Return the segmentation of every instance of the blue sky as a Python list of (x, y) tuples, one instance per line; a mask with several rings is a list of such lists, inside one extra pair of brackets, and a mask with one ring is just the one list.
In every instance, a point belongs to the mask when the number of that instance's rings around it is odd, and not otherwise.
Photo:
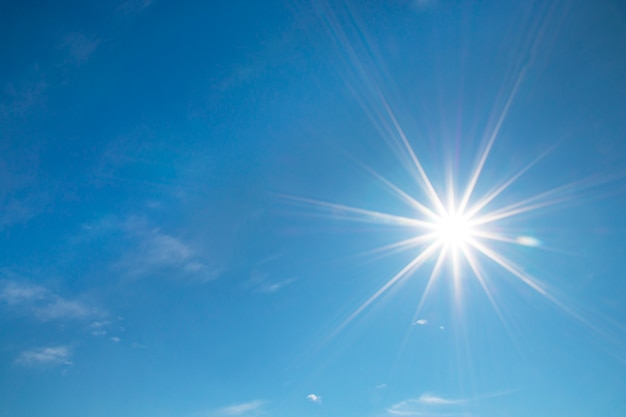
[(472, 1), (422, 0), (170, 2), (162, 0), (99, 1), (11, 2), (0, 5), (0, 335), (0, 417), (61, 416), (213, 417), (350, 416), (494, 417), (499, 416), (622, 416), (626, 414), (626, 251), (626, 55), (626, 9), (621, 1)]

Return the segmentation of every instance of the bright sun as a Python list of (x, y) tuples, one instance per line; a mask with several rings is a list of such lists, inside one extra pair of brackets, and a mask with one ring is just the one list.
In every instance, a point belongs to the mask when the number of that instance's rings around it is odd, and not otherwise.
[[(457, 298), (463, 297), (463, 276), (473, 276), (483, 289), (496, 311), (500, 311), (481, 263), (485, 261), (491, 262), (550, 300), (558, 304), (557, 300), (546, 291), (541, 283), (498, 251), (492, 243), (496, 242), (515, 245), (538, 246), (540, 242), (535, 238), (507, 233), (500, 221), (553, 204), (558, 200), (565, 187), (560, 187), (496, 208), (490, 208), (491, 203), (545, 155), (541, 156), (483, 196), (475, 197), (475, 189), (495, 137), (494, 134), (480, 156), (478, 162), (461, 193), (456, 193), (452, 182), (443, 190), (438, 190), (431, 181), (406, 138), (402, 135), (402, 142), (417, 174), (415, 178), (424, 192), (424, 197), (419, 200), (371, 169), (365, 168), (401, 200), (414, 210), (414, 215), (409, 217), (357, 207), (296, 197), (286, 197), (293, 201), (328, 209), (333, 217), (339, 216), (345, 219), (366, 222), (380, 223), (416, 231), (412, 238), (402, 240), (374, 250), (379, 253), (393, 253), (406, 250), (417, 250), (414, 258), (392, 277), (350, 315), (337, 330), (342, 328), (393, 286), (412, 276), (425, 276), (416, 273), (428, 260), (435, 259), (434, 265), (427, 277), (425, 288), (416, 311), (418, 315), (435, 282), (443, 276), (449, 279)], [(451, 266), (451, 274), (442, 273), (444, 264)], [(448, 195), (448, 202), (443, 199), (444, 195)]]
[(435, 230), (436, 238), (442, 242), (444, 246), (454, 249), (461, 248), (465, 246), (468, 240), (472, 236), (473, 232), (471, 222), (467, 217), (462, 214), (455, 214), (443, 213), (435, 223)]

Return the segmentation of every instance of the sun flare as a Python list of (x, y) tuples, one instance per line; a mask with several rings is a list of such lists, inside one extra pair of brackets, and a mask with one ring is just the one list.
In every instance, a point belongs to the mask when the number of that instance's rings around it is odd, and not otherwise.
[(469, 239), (474, 233), (471, 221), (468, 217), (462, 214), (451, 213), (442, 213), (435, 225), (435, 237), (442, 242), (444, 246), (453, 249), (465, 247)]
[[(387, 281), (349, 316), (339, 327), (338, 331), (350, 322), (392, 287), (411, 277), (427, 280), (415, 314), (417, 318), (435, 283), (443, 276), (448, 280), (453, 289), (457, 301), (461, 300), (465, 278), (474, 277), (482, 288), (494, 309), (502, 319), (499, 306), (493, 294), (491, 281), (485, 272), (484, 263), (492, 263), (506, 274), (514, 278), (572, 315), (577, 316), (547, 291), (542, 283), (504, 255), (494, 243), (532, 247), (539, 247), (541, 242), (536, 237), (521, 235), (506, 230), (503, 221), (567, 200), (566, 193), (574, 187), (582, 185), (576, 183), (550, 189), (523, 199), (505, 204), (493, 204), (495, 200), (531, 168), (549, 153), (549, 149), (509, 178), (493, 186), (488, 193), (476, 196), (476, 187), (496, 136), (494, 133), (480, 153), (475, 167), (460, 193), (455, 193), (451, 182), (446, 189), (438, 189), (427, 174), (405, 135), (400, 135), (401, 141), (412, 165), (410, 169), (416, 173), (414, 179), (421, 186), (423, 197), (416, 198), (369, 167), (363, 166), (401, 201), (414, 210), (414, 215), (405, 216), (363, 208), (290, 196), (283, 196), (292, 201), (327, 210), (332, 217), (361, 222), (376, 223), (403, 228), (414, 231), (414, 236), (371, 251), (381, 254), (403, 251), (415, 251), (415, 257)], [(416, 274), (430, 260), (436, 261), (428, 274)], [(443, 200), (442, 196), (448, 196), (448, 201)], [(444, 269), (451, 272), (443, 274)]]

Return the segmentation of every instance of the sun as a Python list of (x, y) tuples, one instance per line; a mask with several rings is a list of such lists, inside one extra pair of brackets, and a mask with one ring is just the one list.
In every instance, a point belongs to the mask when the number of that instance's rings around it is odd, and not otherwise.
[(462, 249), (466, 247), (469, 239), (475, 234), (472, 226), (471, 219), (462, 213), (453, 213), (444, 212), (434, 224), (435, 232), (435, 238), (439, 240), (445, 246), (452, 249)]
[[(362, 166), (394, 195), (413, 210), (414, 215), (406, 216), (364, 208), (292, 196), (282, 196), (291, 201), (326, 210), (330, 216), (347, 220), (381, 224), (413, 231), (413, 237), (374, 249), (378, 253), (396, 253), (400, 251), (413, 251), (416, 255), (352, 313), (339, 327), (337, 332), (355, 318), (389, 289), (411, 278), (427, 280), (416, 313), (417, 317), (435, 282), (443, 277), (449, 280), (458, 301), (462, 299), (464, 280), (473, 276), (482, 288), (499, 316), (500, 309), (494, 296), (483, 263), (491, 263), (563, 309), (569, 310), (546, 290), (543, 284), (499, 251), (500, 245), (540, 246), (540, 240), (532, 236), (521, 236), (512, 231), (507, 231), (503, 221), (564, 201), (563, 194), (568, 186), (556, 187), (507, 204), (494, 204), (502, 194), (531, 168), (549, 153), (549, 149), (509, 178), (492, 185), (489, 192), (477, 196), (476, 188), (496, 136), (492, 135), (478, 156), (476, 164), (464, 187), (457, 194), (451, 181), (444, 187), (438, 187), (432, 182), (406, 137), (400, 134), (401, 143), (411, 164), (410, 171), (415, 172), (414, 178), (422, 190), (420, 198), (412, 195), (367, 166)], [(451, 274), (443, 273), (444, 265), (450, 266)], [(430, 271), (423, 271), (425, 265), (433, 265)], [(454, 177), (453, 173), (448, 173), (450, 178)]]

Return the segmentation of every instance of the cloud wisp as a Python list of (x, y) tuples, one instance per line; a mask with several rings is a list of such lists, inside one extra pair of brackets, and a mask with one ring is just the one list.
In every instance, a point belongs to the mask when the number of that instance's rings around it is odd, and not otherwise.
[(224, 417), (251, 416), (258, 415), (262, 413), (262, 409), (266, 402), (258, 400), (248, 402), (235, 404), (223, 407), (220, 408), (209, 414), (209, 416), (220, 417)]
[(111, 268), (120, 272), (128, 278), (141, 278), (166, 274), (177, 280), (188, 283), (205, 283), (216, 279), (224, 272), (223, 268), (212, 266), (193, 243), (153, 226), (143, 217), (131, 216), (122, 221), (116, 218), (106, 218), (92, 224), (86, 224), (82, 226), (83, 234), (76, 240), (77, 244), (103, 238), (114, 239), (120, 243), (113, 251), (120, 251), (118, 259), (110, 264)]
[(275, 293), (296, 281), (296, 278), (277, 279), (279, 280), (268, 278), (267, 274), (263, 274), (254, 272), (248, 282), (245, 282), (244, 287), (245, 289), (260, 293), (269, 294)]
[(101, 41), (95, 38), (91, 38), (79, 33), (72, 33), (66, 36), (63, 48), (68, 50), (68, 61), (77, 65), (81, 65), (85, 63), (95, 51)]
[(479, 399), (487, 399), (512, 394), (516, 390), (503, 390), (466, 398), (448, 398), (442, 397), (428, 393), (424, 393), (417, 398), (408, 399), (394, 404), (387, 409), (387, 413), (392, 416), (432, 417), (472, 417), (470, 411)]
[(72, 351), (68, 346), (64, 346), (54, 346), (38, 348), (22, 351), (18, 356), (15, 361), (16, 364), (29, 367), (40, 366), (67, 365), (72, 365), (71, 359)]
[(86, 319), (94, 317), (103, 316), (104, 312), (84, 302), (77, 299), (68, 299), (61, 296), (42, 286), (30, 283), (7, 280), (0, 282), (0, 302), (2, 302), (9, 308), (22, 314), (26, 314), (32, 316), (41, 321), (45, 321), (69, 319)]
[(122, 15), (129, 16), (133, 16), (138, 14), (142, 12), (152, 5), (153, 0), (128, 0), (118, 5), (117, 12)]
[(428, 417), (463, 417), (471, 415), (465, 409), (468, 402), (466, 399), (453, 399), (436, 396), (428, 393), (423, 393), (420, 397), (404, 400), (393, 405), (387, 409), (388, 415), (399, 416)]
[(210, 268), (201, 258), (190, 244), (181, 239), (165, 233), (157, 228), (147, 230), (137, 230), (135, 236), (138, 241), (138, 249), (130, 253), (123, 258), (120, 265), (132, 276), (139, 277), (154, 274), (164, 270), (176, 271), (178, 276), (187, 281), (194, 282), (207, 282), (216, 279), (222, 271), (217, 268)]

